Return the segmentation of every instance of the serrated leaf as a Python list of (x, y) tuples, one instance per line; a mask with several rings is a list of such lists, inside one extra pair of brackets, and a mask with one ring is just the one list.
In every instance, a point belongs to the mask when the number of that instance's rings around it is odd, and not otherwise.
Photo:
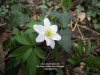
[(10, 14), (11, 14), (10, 18), (8, 22), (10, 26), (9, 25), (10, 28), (19, 26), (20, 25), (26, 24), (29, 20), (30, 19), (27, 13), (28, 12), (26, 8), (27, 7), (25, 7), (21, 4), (14, 4), (16, 5), (12, 5), (11, 8)]
[(20, 35), (16, 35), (15, 38), (16, 41), (17, 39), (17, 42), (23, 45), (30, 45), (34, 46), (35, 44), (35, 36), (31, 33), (32, 34), (27, 34), (24, 32), (20, 32)]
[(38, 57), (42, 59), (45, 59), (45, 53), (41, 48), (37, 47), (34, 49)]
[(15, 51), (11, 53), (11, 57), (19, 57), (24, 55), (27, 51), (31, 49), (31, 46), (22, 46), (18, 48), (15, 50)]
[(61, 23), (63, 28), (66, 28), (68, 24), (69, 24), (71, 19), (73, 19), (73, 17), (71, 13), (67, 11), (63, 13), (60, 13), (56, 11), (55, 11), (50, 15), (57, 18), (57, 20)]
[(38, 68), (36, 67), (40, 65), (40, 60), (37, 56), (37, 55), (33, 50), (28, 60), (27, 61), (27, 66), (26, 64), (27, 68), (27, 72), (28, 71), (27, 75), (36, 75), (36, 74), (38, 70), (37, 71)]
[(16, 28), (13, 28), (13, 32), (12, 30), (13, 34), (18, 35), (20, 35), (20, 31)]
[(22, 63), (26, 61), (30, 55), (32, 51), (32, 47), (30, 46), (23, 46), (19, 48), (14, 51), (11, 55), (11, 57), (15, 57), (18, 62), (20, 61)]
[(40, 25), (40, 24), (43, 25), (43, 22), (42, 24), (44, 17), (45, 16), (41, 16), (39, 20), (40, 21), (37, 21), (32, 18), (30, 20), (27, 24), (27, 27), (32, 28), (33, 28), (33, 25), (37, 25), (35, 24)]
[(19, 36), (15, 37), (15, 39), (16, 39), (18, 43), (25, 45), (31, 45), (30, 42), (26, 39), (26, 35), (25, 37)]
[(38, 23), (32, 18), (31, 18), (29, 22), (28, 24), (27, 22), (27, 27), (33, 28), (33, 25)]
[(58, 17), (61, 15), (58, 11), (53, 11), (51, 14), (51, 16)]
[(59, 18), (59, 20), (62, 24), (65, 29), (67, 26), (70, 22), (70, 21), (73, 17), (71, 13), (69, 12), (64, 12)]
[(32, 28), (28, 29), (24, 32), (27, 34), (28, 34), (32, 33), (37, 32)]
[(29, 34), (28, 37), (29, 35), (29, 40), (31, 44), (31, 45), (35, 46), (36, 45), (35, 38), (36, 36), (33, 34)]
[(61, 36), (61, 40), (58, 42), (65, 51), (69, 51), (70, 50), (72, 46), (72, 42), (71, 38), (72, 36), (72, 32), (68, 29), (64, 29), (66, 30), (62, 30), (59, 32)]
[(28, 59), (32, 51), (32, 48), (31, 48), (27, 50), (22, 57), (22, 60), (20, 61), (24, 62)]

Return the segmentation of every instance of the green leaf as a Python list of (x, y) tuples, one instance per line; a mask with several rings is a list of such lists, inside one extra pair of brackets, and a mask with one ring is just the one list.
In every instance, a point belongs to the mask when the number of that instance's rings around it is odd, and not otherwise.
[(81, 5), (77, 5), (76, 7), (78, 11), (79, 12), (85, 11), (84, 10), (84, 9)]
[(24, 32), (20, 32), (20, 34), (15, 36), (15, 38), (17, 41), (19, 43), (23, 45), (30, 45), (34, 46), (35, 44), (35, 36), (32, 34), (27, 34)]
[(30, 46), (23, 46), (17, 49), (12, 53), (11, 52), (11, 57), (15, 57), (17, 61), (20, 61), (22, 63), (26, 61), (29, 57), (32, 51), (32, 47)]
[(88, 40), (86, 46), (86, 53), (87, 57), (94, 49), (95, 51), (95, 49), (94, 45), (93, 47), (91, 42), (92, 41)]
[(28, 36), (25, 35), (19, 35), (21, 36), (17, 36), (14, 38), (18, 41), (17, 42), (23, 45), (31, 45), (29, 41), (28, 41), (26, 37)]
[(100, 23), (95, 23), (94, 26), (95, 29), (100, 29)]
[(11, 57), (19, 57), (24, 55), (27, 51), (32, 49), (31, 46), (22, 46), (18, 48), (13, 52), (11, 53)]
[(45, 16), (41, 16), (39, 21), (37, 21), (32, 18), (30, 20), (27, 24), (27, 27), (32, 28), (34, 27), (32, 26), (37, 24), (38, 25), (43, 25), (43, 22), (42, 24), (44, 17)]
[(71, 6), (72, 2), (72, 0), (62, 0), (62, 4), (66, 9), (66, 7), (69, 8)]
[(96, 12), (92, 10), (88, 10), (87, 12), (87, 16), (88, 16), (91, 17), (89, 16), (95, 17), (96, 16)]
[(71, 19), (73, 19), (73, 17), (71, 13), (69, 12), (64, 12), (63, 14), (59, 16), (59, 20), (60, 22), (63, 26), (63, 28), (66, 28), (70, 22)]
[(97, 21), (96, 19), (94, 20), (93, 21), (94, 24), (98, 22)]
[(0, 7), (0, 18), (2, 15), (2, 17), (6, 15), (8, 11), (8, 9), (3, 5), (1, 6)]
[(20, 31), (16, 28), (14, 27), (12, 32), (14, 33), (12, 34), (19, 35), (20, 35)]
[(66, 28), (68, 24), (69, 24), (71, 19), (73, 19), (73, 17), (71, 13), (67, 11), (63, 12), (65, 13), (60, 13), (57, 11), (55, 11), (52, 13), (51, 14), (52, 17), (56, 17), (59, 22), (61, 23), (63, 28)]
[(76, 49), (77, 53), (81, 56), (79, 57), (82, 57), (84, 50), (83, 51), (84, 44), (82, 40), (80, 40), (79, 39), (78, 44), (77, 48), (79, 49)]
[(87, 49), (88, 50), (90, 51), (92, 47), (91, 41), (89, 40), (88, 39), (87, 46), (88, 46)]
[(28, 71), (27, 75), (36, 75), (36, 74), (38, 70), (37, 66), (41, 65), (40, 64), (40, 60), (37, 56), (37, 55), (33, 50), (28, 60), (27, 61), (27, 66), (26, 64), (27, 68), (27, 72)]
[(31, 48), (27, 50), (22, 57), (22, 62), (24, 62), (28, 59), (31, 54), (32, 50), (32, 48)]
[(41, 6), (37, 6), (42, 9), (46, 9), (49, 8), (45, 5), (39, 5)]
[(32, 28), (28, 29), (24, 32), (27, 34), (31, 34), (35, 32), (37, 32)]
[(18, 1), (16, 0), (6, 0), (8, 4), (9, 3), (14, 3)]
[(79, 50), (83, 51), (84, 44), (82, 40), (79, 40), (78, 42), (78, 46), (77, 46)]
[(99, 24), (95, 18), (93, 21), (94, 25), (93, 23), (95, 29), (100, 29), (100, 22)]
[(61, 40), (58, 42), (65, 51), (69, 51), (70, 50), (72, 46), (72, 42), (71, 38), (72, 36), (72, 32), (68, 29), (64, 29), (66, 30), (62, 30), (59, 32), (61, 36)]
[(57, 11), (53, 11), (51, 14), (51, 16), (57, 17), (57, 18), (62, 14)]
[(29, 40), (32, 46), (35, 46), (36, 44), (36, 40), (35, 42), (36, 37), (35, 39), (36, 36), (33, 34), (29, 34), (28, 37), (29, 35)]
[(99, 2), (95, 5), (98, 7), (100, 7), (100, 2)]
[(67, 61), (71, 63), (72, 64), (76, 64), (77, 62), (71, 58), (70, 57)]
[(9, 20), (8, 19), (9, 26), (10, 28), (20, 26), (18, 25), (23, 25), (27, 23), (28, 22), (30, 18), (29, 17), (28, 12), (26, 8), (26, 7), (21, 4), (15, 4), (11, 6), (11, 8), (10, 15), (11, 13)]
[(28, 24), (27, 22), (27, 27), (33, 28), (33, 25), (38, 23), (32, 18), (31, 18), (29, 22)]
[(60, 56), (61, 58), (61, 53), (62, 49), (60, 45), (57, 43), (56, 44), (54, 50), (56, 61), (60, 62), (61, 61)]
[(90, 56), (86, 58), (86, 63), (88, 67), (92, 69), (93, 68), (98, 69), (96, 68), (100, 68), (100, 57), (98, 57)]
[(45, 53), (41, 48), (37, 47), (34, 49), (38, 57), (42, 59), (45, 59)]
[(81, 62), (82, 58), (80, 57), (78, 53), (77, 53), (73, 55), (69, 58), (68, 57), (68, 62), (70, 62), (70, 63), (75, 65), (76, 64), (80, 62)]

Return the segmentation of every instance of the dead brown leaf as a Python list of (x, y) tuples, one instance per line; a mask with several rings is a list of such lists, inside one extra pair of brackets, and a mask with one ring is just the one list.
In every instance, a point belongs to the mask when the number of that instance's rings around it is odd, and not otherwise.
[(77, 15), (77, 17), (81, 20), (79, 21), (83, 21), (84, 20), (86, 16), (85, 12), (79, 12)]

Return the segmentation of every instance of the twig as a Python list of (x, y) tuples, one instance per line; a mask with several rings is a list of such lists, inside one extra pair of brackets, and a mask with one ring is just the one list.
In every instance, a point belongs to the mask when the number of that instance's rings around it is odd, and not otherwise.
[(80, 26), (80, 27), (91, 31), (92, 32), (98, 34), (96, 35), (100, 35), (100, 33), (93, 30), (85, 26), (78, 25), (76, 26)]
[(78, 25), (77, 24), (77, 28), (79, 32), (84, 43), (85, 44), (86, 44), (84, 40), (83, 34), (82, 33)]
[(75, 30), (77, 26), (76, 27), (76, 24), (72, 30), (73, 32)]
[[(89, 40), (87, 39), (94, 40), (100, 40), (99, 38), (95, 38), (91, 37), (93, 38), (89, 37), (91, 38), (86, 37), (86, 38), (83, 39), (85, 40)], [(78, 36), (73, 36), (75, 40), (76, 39), (80, 39), (80, 37)]]
[(78, 22), (79, 18), (77, 18), (76, 21), (74, 28), (75, 30), (77, 26), (77, 28), (80, 34), (82, 41), (83, 39), (84, 44), (86, 44), (84, 40), (83, 34), (82, 33), (78, 25)]

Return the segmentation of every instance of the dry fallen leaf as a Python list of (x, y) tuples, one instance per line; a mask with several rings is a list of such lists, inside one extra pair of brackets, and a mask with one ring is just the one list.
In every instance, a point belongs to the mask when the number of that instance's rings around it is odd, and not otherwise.
[(30, 4), (33, 4), (34, 3), (33, 0), (28, 0), (26, 1)]
[(87, 75), (86, 71), (84, 70), (80, 70), (80, 67), (77, 67), (72, 70), (72, 75)]
[(0, 44), (1, 44), (6, 40), (9, 38), (10, 34), (11, 33), (9, 29), (2, 27), (0, 27)]
[(83, 21), (84, 20), (86, 16), (85, 12), (81, 12), (77, 14), (77, 17), (81, 20), (79, 21)]
[(84, 69), (86, 65), (84, 62), (81, 62), (80, 65), (80, 70)]
[(39, 20), (40, 19), (40, 15), (36, 14), (35, 15), (34, 14), (32, 18), (35, 20)]

